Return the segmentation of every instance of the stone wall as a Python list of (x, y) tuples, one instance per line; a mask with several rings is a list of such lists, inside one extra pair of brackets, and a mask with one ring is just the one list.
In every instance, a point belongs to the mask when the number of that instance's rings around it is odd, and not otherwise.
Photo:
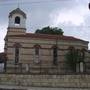
[(90, 88), (90, 75), (28, 75), (24, 74), (26, 75), (19, 74), (15, 75), (17, 74), (0, 74), (0, 85), (7, 85), (14, 86), (12, 85), (17, 86), (32, 87), (48, 87), (57, 88), (55, 87), (60, 88)]

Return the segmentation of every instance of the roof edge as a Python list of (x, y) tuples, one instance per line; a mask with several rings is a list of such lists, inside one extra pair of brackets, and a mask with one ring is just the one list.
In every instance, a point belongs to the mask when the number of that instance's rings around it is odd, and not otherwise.
[(7, 36), (14, 37), (27, 37), (36, 38), (40, 38), (51, 39), (55, 39), (60, 40), (58, 39), (65, 40), (69, 40), (74, 41), (72, 40), (77, 41), (83, 41), (81, 42), (89, 43), (89, 41), (86, 41), (72, 36), (59, 35), (55, 35), (43, 34), (37, 34), (31, 33), (27, 33), (23, 35), (19, 34), (21, 35), (9, 35)]

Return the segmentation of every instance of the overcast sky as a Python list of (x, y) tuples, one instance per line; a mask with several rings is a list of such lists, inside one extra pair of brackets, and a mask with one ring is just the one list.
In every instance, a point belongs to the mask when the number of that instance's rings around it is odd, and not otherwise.
[[(18, 3), (19, 3), (19, 7), (27, 14), (27, 32), (31, 32), (33, 33), (36, 29), (41, 28), (46, 26), (50, 26), (59, 27), (63, 29), (65, 35), (69, 36), (67, 35), (73, 36), (78, 38), (83, 39), (87, 41), (90, 41), (90, 11), (88, 7), (88, 2), (89, 4), (90, 0), (0, 0), (0, 52), (2, 52), (4, 47), (4, 38), (6, 34), (8, 25), (8, 16), (9, 12), (10, 12), (18, 7)], [(89, 46), (90, 48), (90, 43)]]

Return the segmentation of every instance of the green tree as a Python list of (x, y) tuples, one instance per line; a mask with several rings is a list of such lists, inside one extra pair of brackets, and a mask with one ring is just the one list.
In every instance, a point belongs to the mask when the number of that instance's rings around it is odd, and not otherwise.
[(76, 72), (76, 67), (77, 63), (84, 62), (85, 56), (85, 55), (84, 51), (78, 49), (70, 48), (68, 52), (66, 54), (66, 64), (72, 71)]
[(60, 28), (55, 27), (53, 28), (49, 26), (48, 26), (46, 27), (45, 27), (41, 29), (37, 29), (35, 32), (35, 33), (46, 34), (50, 34), (59, 35), (63, 35), (63, 30)]
[(76, 70), (76, 65), (77, 59), (76, 61), (77, 57), (77, 54), (74, 48), (72, 49), (70, 49), (66, 55), (66, 63), (69, 68), (73, 71), (75, 72)]

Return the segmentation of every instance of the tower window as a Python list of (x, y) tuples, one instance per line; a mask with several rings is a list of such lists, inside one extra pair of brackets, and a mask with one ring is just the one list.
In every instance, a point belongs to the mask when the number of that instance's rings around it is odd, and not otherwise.
[(15, 24), (20, 24), (20, 17), (16, 16), (15, 19)]

